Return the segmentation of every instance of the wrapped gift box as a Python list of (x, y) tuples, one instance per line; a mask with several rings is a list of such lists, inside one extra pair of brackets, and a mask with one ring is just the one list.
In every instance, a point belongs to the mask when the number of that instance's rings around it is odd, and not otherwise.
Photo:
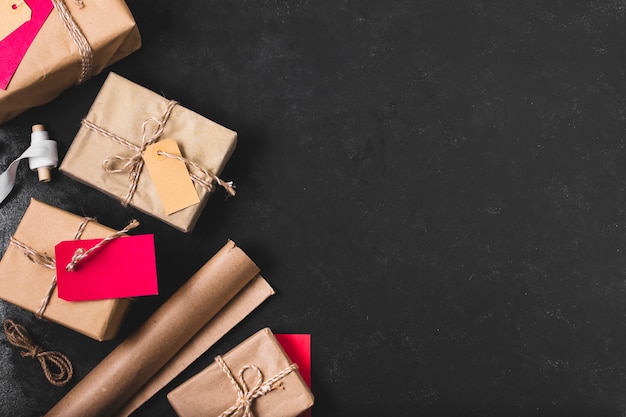
[[(80, 82), (82, 70), (82, 56), (76, 42), (63, 21), (56, 6), (50, 14), (23, 58), (6, 90), (0, 90), (0, 124), (28, 109), (51, 101), (67, 88)], [(103, 69), (140, 48), (141, 38), (132, 15), (123, 0), (54, 0), (63, 2), (69, 14), (89, 44), (93, 53), (90, 74), (94, 75), (100, 73)]]
[[(189, 165), (189, 173), (215, 186), (214, 178), (206, 178), (206, 173), (215, 176), (219, 175), (236, 147), (237, 133), (212, 121), (114, 73), (110, 73), (78, 132), (59, 169), (71, 178), (89, 185), (121, 201), (161, 220), (184, 232), (192, 231), (212, 191), (198, 182), (193, 182), (200, 202), (171, 214), (166, 214), (156, 189), (145, 167), (139, 169), (134, 185), (129, 171), (133, 167), (124, 164), (134, 158), (136, 164), (140, 162), (146, 142), (153, 140), (155, 144), (162, 139), (173, 139), (180, 149), (182, 157), (202, 168), (204, 173)], [(120, 162), (116, 165), (121, 172), (107, 172), (105, 161)]]
[[(182, 417), (202, 416), (207, 417), (217, 417), (228, 410), (233, 415), (241, 415), (241, 407), (245, 407), (244, 401), (247, 392), (250, 397), (257, 397), (251, 400), (251, 407), (256, 417), (295, 417), (312, 406), (314, 400), (313, 395), (269, 328), (265, 328), (250, 337), (201, 372), (184, 383), (168, 394), (167, 398), (178, 415)], [(239, 401), (238, 390), (242, 391)], [(248, 368), (241, 374), (244, 367)], [(245, 380), (245, 386), (240, 379)]]
[[(14, 242), (9, 244), (0, 262), (0, 298), (34, 313), (38, 312), (44, 303), (42, 317), (65, 326), (96, 340), (109, 340), (115, 336), (131, 303), (130, 299), (110, 299), (94, 301), (68, 302), (58, 298), (56, 287), (47, 304), (43, 302), (54, 279), (55, 271), (42, 265), (40, 261), (27, 252), (22, 245), (41, 255), (50, 257), (54, 255), (54, 246), (62, 241), (75, 239), (78, 229), (84, 218), (32, 199), (13, 237)], [(117, 231), (90, 220), (82, 232), (81, 239), (103, 238), (111, 235)]]

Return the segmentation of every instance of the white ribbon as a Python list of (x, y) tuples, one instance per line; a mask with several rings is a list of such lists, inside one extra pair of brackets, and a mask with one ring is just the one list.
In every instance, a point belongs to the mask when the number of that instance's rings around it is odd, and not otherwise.
[(17, 170), (20, 161), (24, 159), (29, 159), (29, 168), (34, 171), (42, 167), (55, 168), (58, 164), (57, 142), (48, 139), (48, 135), (46, 131), (36, 131), (31, 134), (31, 144), (29, 148), (24, 151), (22, 155), (11, 163), (5, 172), (0, 175), (0, 202), (1, 204), (14, 187)]

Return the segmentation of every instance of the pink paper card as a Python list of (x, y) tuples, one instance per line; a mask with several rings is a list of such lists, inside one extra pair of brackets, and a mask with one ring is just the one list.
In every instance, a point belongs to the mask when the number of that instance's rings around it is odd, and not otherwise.
[(56, 267), (58, 292), (59, 298), (69, 301), (82, 301), (115, 298), (123, 298), (158, 294), (154, 240), (154, 236), (150, 234), (144, 234), (117, 238), (108, 242), (78, 263), (73, 271), (67, 271), (66, 266), (70, 264), (77, 249), (89, 250), (103, 239), (63, 241), (55, 246)]
[[(311, 334), (275, 334), (276, 338), (289, 358), (298, 365), (298, 370), (306, 384), (311, 388)], [(298, 417), (312, 417), (311, 409), (308, 409)]]
[[(0, 2), (0, 22), (13, 20), (17, 13), (23, 15), (30, 9), (30, 15), (28, 19), (0, 41), (0, 89), (6, 89), (11, 79), (16, 71), (28, 49), (51, 12), (53, 8), (52, 0), (4, 0)], [(54, 48), (54, 44), (49, 47)]]

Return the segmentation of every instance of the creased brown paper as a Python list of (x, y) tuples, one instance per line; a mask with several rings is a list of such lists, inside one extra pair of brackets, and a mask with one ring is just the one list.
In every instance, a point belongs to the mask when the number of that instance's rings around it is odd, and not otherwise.
[(114, 350), (45, 415), (49, 417), (101, 417), (110, 416), (171, 359), (212, 318), (259, 273), (259, 269), (248, 256), (231, 241), (230, 241), (197, 272), (138, 329), (125, 340)]
[[(6, 90), (0, 90), (0, 124), (28, 109), (51, 101), (67, 88), (77, 84), (81, 73), (81, 55), (78, 48), (62, 22), (57, 10), (53, 10), (25, 55)], [(64, 1), (77, 25), (85, 36), (93, 51), (92, 75), (100, 73), (103, 69), (140, 48), (141, 38), (132, 15), (123, 0), (83, 0), (84, 7), (80, 8), (74, 1)]]

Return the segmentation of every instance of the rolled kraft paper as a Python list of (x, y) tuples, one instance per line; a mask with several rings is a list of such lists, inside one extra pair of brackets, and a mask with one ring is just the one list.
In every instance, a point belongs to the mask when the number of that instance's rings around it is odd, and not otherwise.
[(164, 366), (123, 405), (112, 416), (117, 417), (127, 417), (170, 382), (212, 346), (218, 340), (222, 337), (238, 323), (242, 321), (249, 313), (275, 292), (262, 275), (258, 275), (248, 284), (226, 305)]
[(245, 253), (230, 241), (195, 274), (138, 329), (116, 348), (44, 416), (51, 417), (109, 417), (156, 373), (214, 316), (250, 281), (259, 273), (259, 269)]

